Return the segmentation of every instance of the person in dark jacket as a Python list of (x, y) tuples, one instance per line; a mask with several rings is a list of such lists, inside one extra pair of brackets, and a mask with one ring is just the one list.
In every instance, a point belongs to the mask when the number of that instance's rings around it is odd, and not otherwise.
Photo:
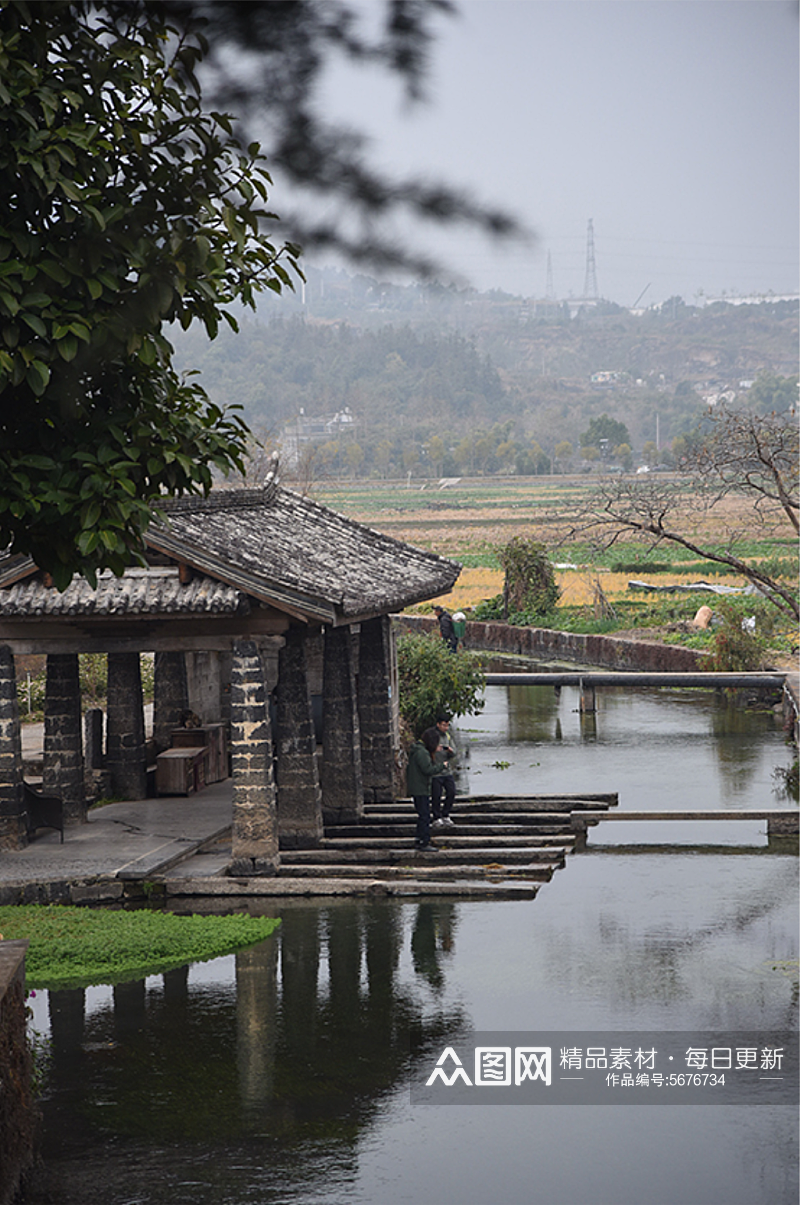
[(453, 770), (453, 764), (457, 756), (455, 744), (449, 732), (450, 719), (449, 715), (440, 715), (437, 719), (435, 726), (428, 730), (432, 740), (436, 739), (438, 746), (434, 759), (437, 765), (437, 774), (431, 779), (432, 829), (438, 829), (444, 827), (456, 827), (450, 815), (455, 800), (456, 786)]
[(436, 847), (430, 844), (430, 803), (431, 779), (441, 769), (436, 765), (435, 757), (438, 747), (438, 733), (435, 737), (429, 729), (412, 748), (407, 765), (407, 790), (412, 798), (417, 816), (415, 843), (417, 850), (425, 852), (437, 852)]
[(434, 612), (437, 618), (442, 638), (451, 652), (456, 653), (458, 645), (458, 640), (451, 615), (443, 608), (438, 605), (434, 607)]

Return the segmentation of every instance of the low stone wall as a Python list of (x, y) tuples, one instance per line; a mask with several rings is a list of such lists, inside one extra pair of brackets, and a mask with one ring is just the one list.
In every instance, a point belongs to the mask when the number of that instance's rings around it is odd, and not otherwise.
[(32, 1165), (35, 1133), (35, 1115), (31, 1085), (31, 1058), (26, 1039), (24, 960), (28, 941), (0, 941), (0, 1205), (8, 1205), (17, 1198), (25, 1174)]
[[(497, 622), (472, 622), (467, 623), (465, 648), (516, 655), (546, 662), (565, 662), (617, 670), (652, 672), (696, 672), (702, 668), (706, 654), (678, 646), (671, 646), (654, 642), (630, 640), (604, 635), (586, 635), (529, 627), (516, 627)], [(431, 616), (394, 616), (399, 631), (429, 631), (437, 629), (437, 621)]]

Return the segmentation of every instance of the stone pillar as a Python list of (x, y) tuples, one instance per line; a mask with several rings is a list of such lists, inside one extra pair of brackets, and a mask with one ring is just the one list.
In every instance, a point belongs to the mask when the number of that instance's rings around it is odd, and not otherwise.
[(65, 821), (86, 822), (86, 805), (83, 762), (81, 720), (81, 703), (78, 654), (48, 654), (47, 660), (44, 717), (44, 754), (43, 793), (58, 795), (62, 798)]
[(84, 762), (86, 770), (101, 770), (104, 764), (103, 747), (103, 724), (104, 714), (101, 708), (89, 708), (84, 715)]
[(189, 708), (186, 663), (184, 654), (180, 652), (156, 652), (154, 667), (154, 712), (153, 735), (157, 752), (161, 752), (171, 747), (171, 733), (182, 726), (184, 714)]
[(316, 755), (316, 744), (306, 668), (305, 633), (299, 629), (291, 629), (279, 657), (279, 673), (277, 687), (277, 802), (280, 843), (282, 848), (308, 848), (317, 846), (323, 835), (322, 802)]
[(8, 646), (2, 645), (0, 649), (0, 850), (12, 850), (22, 848), (27, 844), (27, 836), (24, 809), (21, 743), (15, 665), (13, 654)]
[(138, 653), (108, 653), (106, 765), (111, 774), (111, 788), (114, 795), (129, 800), (146, 798), (146, 752), (140, 664)]
[(352, 634), (349, 626), (338, 628), (327, 628), (325, 633), (323, 689), (323, 754), (321, 776), (323, 816), (325, 824), (357, 823), (363, 815), (363, 788), (361, 762), (361, 747)]
[(588, 714), (596, 712), (596, 697), (594, 684), (581, 679), (580, 686), (580, 714)]
[(232, 860), (228, 873), (235, 876), (274, 875), (279, 867), (278, 830), (274, 777), (272, 736), (263, 666), (258, 647), (254, 641), (243, 640), (235, 642), (231, 680), (231, 753), (233, 780), (233, 815)]
[(359, 659), (358, 692), (363, 787), (365, 800), (373, 802), (390, 802), (405, 794), (400, 781), (399, 713), (397, 706), (397, 681), (393, 634), (390, 616), (382, 616), (361, 624)]

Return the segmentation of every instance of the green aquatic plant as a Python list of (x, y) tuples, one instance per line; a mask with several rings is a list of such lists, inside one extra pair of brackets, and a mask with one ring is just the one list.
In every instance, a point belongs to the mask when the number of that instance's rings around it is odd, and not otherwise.
[(190, 962), (205, 961), (257, 943), (270, 936), (280, 921), (272, 918), (241, 915), (180, 916), (156, 910), (98, 910), (56, 905), (31, 905), (0, 907), (0, 931), (6, 939), (27, 939), (30, 943), (26, 957), (26, 980), (29, 987), (55, 989), (83, 987), (99, 984), (116, 984), (172, 969)]

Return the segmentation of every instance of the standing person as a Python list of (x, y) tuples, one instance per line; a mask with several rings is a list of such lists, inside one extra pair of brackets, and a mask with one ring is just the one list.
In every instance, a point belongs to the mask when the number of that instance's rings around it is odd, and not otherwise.
[(433, 828), (455, 827), (450, 815), (455, 800), (456, 788), (455, 780), (452, 770), (452, 763), (457, 755), (455, 744), (449, 733), (450, 716), (442, 715), (437, 720), (435, 726), (423, 733), (423, 739), (430, 734), (437, 742), (437, 750), (434, 758), (438, 771), (431, 780)]
[(437, 605), (434, 609), (438, 622), (442, 639), (447, 645), (450, 651), (454, 653), (457, 651), (458, 641), (455, 631), (452, 617), (445, 609)]
[(431, 782), (437, 771), (435, 757), (439, 743), (439, 735), (436, 729), (428, 729), (413, 746), (409, 757), (407, 771), (407, 790), (412, 798), (417, 816), (415, 839), (415, 846), (418, 851), (431, 853), (437, 852), (436, 847), (430, 844), (430, 805)]
[(457, 641), (457, 647), (463, 647), (465, 642), (466, 630), (466, 614), (462, 611), (457, 611), (452, 615), (455, 636)]

